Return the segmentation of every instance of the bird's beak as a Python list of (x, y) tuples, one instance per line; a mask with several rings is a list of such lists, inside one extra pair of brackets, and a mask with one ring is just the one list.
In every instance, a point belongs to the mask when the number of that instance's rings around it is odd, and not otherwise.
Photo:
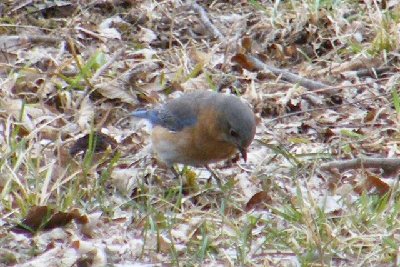
[(240, 154), (241, 154), (245, 162), (247, 161), (247, 152), (246, 148), (239, 147)]

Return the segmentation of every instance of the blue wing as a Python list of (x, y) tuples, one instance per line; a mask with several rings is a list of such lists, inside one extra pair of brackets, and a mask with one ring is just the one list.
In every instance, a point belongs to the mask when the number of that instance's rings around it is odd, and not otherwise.
[(132, 115), (138, 117), (146, 119), (154, 125), (159, 125), (173, 131), (179, 131), (187, 127), (194, 126), (197, 122), (197, 118), (201, 110), (204, 110), (208, 108), (213, 101), (214, 104), (216, 97), (216, 93), (212, 93), (205, 91), (202, 92), (188, 93), (178, 98), (174, 99), (159, 107), (154, 109), (139, 109), (133, 112)]
[(158, 109), (139, 109), (131, 113), (133, 116), (146, 119), (153, 125), (159, 125), (168, 129), (172, 131), (179, 131), (186, 127), (192, 126), (197, 122), (197, 117), (193, 109), (189, 110), (181, 107), (171, 106), (163, 106)]

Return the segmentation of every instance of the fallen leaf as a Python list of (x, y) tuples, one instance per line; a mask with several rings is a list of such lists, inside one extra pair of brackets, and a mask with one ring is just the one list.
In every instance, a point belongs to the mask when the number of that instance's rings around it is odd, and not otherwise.
[(355, 193), (361, 194), (365, 191), (369, 191), (373, 189), (377, 189), (376, 190), (379, 195), (383, 195), (390, 191), (390, 186), (379, 177), (377, 175), (370, 172), (367, 172), (367, 177), (361, 184), (356, 186), (354, 189)]
[[(116, 142), (110, 137), (104, 134), (97, 132), (93, 134), (94, 144), (94, 151), (97, 152), (101, 152), (106, 150), (109, 145), (113, 148), (117, 147), (116, 146)], [(69, 153), (73, 156), (79, 153), (80, 152), (84, 151), (86, 152), (90, 146), (89, 142), (90, 140), (90, 134), (88, 134), (78, 139), (75, 143), (70, 149)]]
[(12, 230), (17, 233), (34, 233), (40, 230), (48, 230), (53, 229), (58, 227), (62, 227), (74, 220), (78, 223), (86, 223), (87, 221), (84, 215), (81, 215), (77, 209), (74, 209), (69, 212), (65, 212), (57, 211), (55, 209), (48, 206), (33, 206), (29, 211), (25, 219), (20, 223), (15, 226)]
[(232, 57), (231, 61), (240, 65), (241, 67), (250, 71), (252, 71), (256, 70), (256, 68), (254, 64), (249, 60), (247, 58), (244, 54), (236, 54), (236, 55)]
[(271, 202), (272, 200), (271, 196), (265, 191), (261, 191), (253, 195), (247, 203), (246, 205), (246, 209), (245, 210), (247, 211), (258, 208), (261, 208), (263, 203)]

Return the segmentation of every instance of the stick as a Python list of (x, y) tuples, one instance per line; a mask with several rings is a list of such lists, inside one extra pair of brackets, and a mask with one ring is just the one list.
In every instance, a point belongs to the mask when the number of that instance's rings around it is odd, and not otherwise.
[(200, 19), (203, 23), (207, 29), (208, 31), (212, 33), (214, 37), (219, 38), (217, 39), (222, 40), (224, 39), (224, 35), (220, 32), (216, 26), (212, 24), (212, 23), (208, 17), (206, 11), (199, 5), (195, 2), (192, 2), (191, 6), (193, 10), (197, 12), (200, 16)]
[(340, 171), (351, 169), (368, 168), (380, 168), (384, 170), (391, 171), (395, 170), (400, 169), (400, 159), (396, 158), (359, 158), (357, 159), (333, 161), (320, 165), (320, 169), (327, 170), (336, 168)]
[(265, 70), (271, 72), (275, 75), (277, 76), (281, 76), (282, 79), (291, 83), (298, 84), (308, 89), (312, 90), (316, 90), (329, 87), (328, 86), (328, 85), (323, 83), (311, 80), (292, 73), (286, 70), (267, 65), (255, 57), (251, 55), (246, 55), (240, 54), (243, 55), (250, 65), (254, 66), (256, 70)]

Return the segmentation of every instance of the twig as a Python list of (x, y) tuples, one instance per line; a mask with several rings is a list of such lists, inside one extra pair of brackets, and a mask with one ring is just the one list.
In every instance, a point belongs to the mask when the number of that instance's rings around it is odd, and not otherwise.
[(400, 169), (400, 159), (396, 158), (357, 158), (359, 159), (333, 161), (326, 163), (321, 164), (320, 169), (324, 170), (337, 169), (340, 171), (343, 171), (348, 169), (367, 168), (380, 168), (386, 171), (391, 171), (395, 170)]
[[(314, 81), (289, 72), (289, 71), (281, 69), (271, 66), (265, 64), (258, 59), (253, 56), (249, 55), (244, 55), (253, 67), (254, 66), (257, 70), (265, 70), (269, 71), (278, 76), (281, 76), (282, 79), (289, 82), (299, 84), (304, 87), (311, 90), (316, 90), (328, 87), (326, 84), (319, 82)], [(213, 25), (209, 19), (205, 10), (199, 5), (195, 2), (192, 2), (191, 7), (200, 15), (200, 19), (208, 30), (216, 37), (220, 40), (224, 40), (224, 35)]]
[(32, 2), (33, 4), (33, 0), (29, 0), (25, 1), (21, 3), (20, 2), (17, 6), (10, 10), (8, 14), (6, 15), (12, 15), (10, 14), (14, 13), (20, 9), (24, 8), (26, 6), (31, 4)]
[(374, 68), (370, 68), (358, 70), (354, 72), (356, 76), (360, 77), (369, 76), (377, 77), (379, 75), (389, 71), (394, 70), (394, 68), (390, 66), (386, 66), (388, 67)]
[[(196, 2), (192, 2), (191, 5), (192, 9), (197, 12), (200, 16), (200, 18), (205, 27), (209, 30), (208, 31), (212, 33), (214, 37), (219, 38), (217, 39), (222, 40), (224, 39), (224, 35), (218, 30), (216, 26), (214, 26), (208, 17), (206, 11), (199, 5)], [(187, 2), (190, 3), (190, 1)]]
[(31, 36), (24, 35), (20, 36), (16, 35), (12, 35), (8, 36), (1, 36), (0, 39), (0, 43), (2, 47), (9, 48), (4, 44), (21, 45), (31, 43), (35, 44), (40, 43), (52, 44), (60, 42), (64, 40), (63, 38), (51, 36), (43, 35), (29, 35)]
[(329, 87), (328, 86), (328, 85), (323, 83), (311, 80), (292, 73), (286, 70), (267, 65), (255, 57), (251, 55), (244, 55), (246, 60), (250, 63), (250, 65), (254, 66), (256, 70), (265, 70), (271, 72), (275, 75), (277, 76), (281, 76), (282, 80), (284, 80), (293, 83), (298, 84), (308, 89), (312, 90), (316, 90)]

